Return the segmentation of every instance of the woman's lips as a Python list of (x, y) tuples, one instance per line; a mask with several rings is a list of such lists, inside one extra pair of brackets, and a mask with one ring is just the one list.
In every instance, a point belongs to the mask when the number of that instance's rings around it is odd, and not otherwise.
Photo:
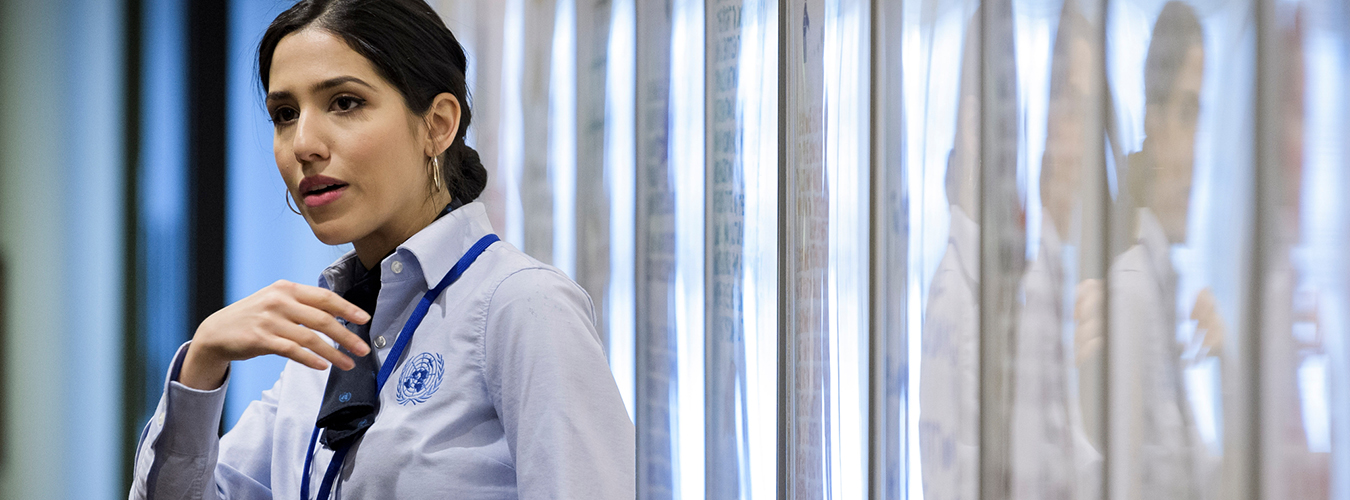
[(302, 200), (305, 205), (310, 208), (314, 208), (326, 205), (335, 201), (345, 192), (348, 186), (344, 185), (328, 190), (304, 195)]
[(298, 190), (302, 195), (302, 201), (308, 207), (318, 207), (331, 203), (339, 198), (349, 185), (337, 179), (319, 175), (306, 177), (299, 183)]

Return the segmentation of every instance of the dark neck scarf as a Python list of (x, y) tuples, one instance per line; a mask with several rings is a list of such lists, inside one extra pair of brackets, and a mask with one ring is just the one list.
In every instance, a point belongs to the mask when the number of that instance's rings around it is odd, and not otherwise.
[[(331, 366), (316, 426), (324, 429), (320, 441), (330, 449), (337, 449), (351, 444), (372, 425), (379, 410), (377, 375), (381, 365), (373, 347), (367, 356), (359, 357), (339, 347), (339, 349), (354, 360), (355, 368), (345, 371)], [(364, 341), (370, 345), (370, 327), (374, 317), (381, 284), (381, 265), (377, 263), (374, 268), (367, 270), (357, 262), (355, 283), (343, 295), (344, 299), (366, 311), (371, 316), (372, 321), (357, 326), (352, 330)], [(462, 206), (456, 198), (442, 210), (437, 219)]]
[[(331, 366), (323, 400), (316, 425), (325, 429), (320, 440), (327, 448), (336, 449), (349, 444), (364, 433), (373, 422), (379, 408), (376, 379), (380, 365), (374, 348), (365, 356), (357, 356), (344, 349), (340, 349), (355, 361), (355, 368), (346, 371)], [(368, 271), (358, 268), (359, 276), (353, 286), (342, 297), (367, 312), (373, 319), (380, 286), (380, 265)], [(353, 330), (365, 343), (370, 344), (370, 321), (362, 325), (356, 325)]]

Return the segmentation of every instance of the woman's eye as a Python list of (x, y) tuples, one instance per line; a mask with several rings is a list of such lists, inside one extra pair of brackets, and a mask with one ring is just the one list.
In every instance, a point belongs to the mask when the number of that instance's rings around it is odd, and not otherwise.
[(298, 113), (292, 108), (287, 107), (283, 108), (280, 108), (274, 111), (272, 117), (275, 124), (281, 124), (291, 122), (298, 117)]
[(365, 102), (358, 98), (350, 96), (340, 96), (333, 100), (333, 107), (340, 111), (349, 111), (358, 107)]

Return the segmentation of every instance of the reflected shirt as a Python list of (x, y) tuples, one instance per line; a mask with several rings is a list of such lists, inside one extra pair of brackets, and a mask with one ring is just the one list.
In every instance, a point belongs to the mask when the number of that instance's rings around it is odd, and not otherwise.
[[(635, 487), (634, 430), (603, 352), (587, 294), (561, 272), (526, 255), (503, 241), (492, 245), (435, 301), (380, 394), (381, 413), (349, 452), (332, 498), (454, 498), (459, 499), (572, 498), (632, 499)], [(298, 499), (307, 449), (328, 375), (289, 360), (274, 386), (249, 405), (232, 431), (216, 439), (228, 382), (213, 391), (196, 391), (177, 382), (187, 344), (176, 355), (161, 401), (138, 446), (131, 498)], [(382, 284), (370, 333), (382, 363), (418, 301), (479, 238), (492, 232), (482, 203), (471, 203), (446, 215), (412, 237), (381, 262)], [(360, 263), (351, 252), (324, 271), (318, 284), (340, 293), (350, 286), (351, 267)], [(332, 457), (332, 451), (317, 445), (310, 480), (313, 496)]]
[[(1304, 415), (1307, 380), (1300, 380), (1300, 372), (1306, 359), (1325, 356), (1324, 349), (1314, 333), (1313, 338), (1300, 338), (1299, 327), (1316, 329), (1317, 311), (1315, 292), (1301, 285), (1300, 277), (1293, 264), (1296, 235), (1280, 234), (1275, 251), (1269, 259), (1264, 286), (1262, 348), (1263, 448), (1263, 478), (1261, 482), (1264, 498), (1314, 499), (1330, 498), (1330, 453), (1311, 450), (1305, 422), (1311, 420)], [(1313, 414), (1308, 416), (1314, 419), (1326, 416)]]
[(1112, 498), (1137, 499), (1170, 498), (1199, 498), (1200, 457), (1199, 442), (1183, 384), (1180, 346), (1176, 339), (1177, 319), (1177, 277), (1170, 259), (1170, 243), (1157, 219), (1148, 209), (1139, 209), (1139, 236), (1136, 244), (1116, 258), (1109, 272), (1109, 382), (1113, 401), (1109, 440), (1120, 445), (1110, 447), (1112, 476), (1121, 480), (1112, 482)]
[(1100, 497), (1095, 494), (1100, 458), (1087, 441), (1077, 410), (1078, 400), (1069, 381), (1073, 366), (1067, 345), (1066, 325), (1071, 324), (1072, 300), (1065, 292), (1069, 286), (1065, 261), (1065, 248), (1051, 217), (1046, 215), (1043, 219), (1037, 259), (1030, 265), (1022, 283), (1025, 301), (1021, 309), (1015, 341), (1013, 404), (1010, 439), (1012, 448), (1012, 499), (1044, 500)]
[(922, 331), (920, 374), (920, 411), (918, 428), (924, 498), (931, 500), (974, 500), (977, 494), (978, 476), (978, 336), (979, 318), (978, 291), (979, 225), (953, 204), (948, 247), (931, 282)]

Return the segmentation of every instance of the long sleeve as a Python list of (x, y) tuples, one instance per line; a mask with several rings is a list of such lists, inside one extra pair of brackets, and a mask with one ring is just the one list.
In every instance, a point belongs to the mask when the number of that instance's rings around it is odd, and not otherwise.
[[(266, 484), (269, 458), (267, 454), (271, 419), (275, 412), (275, 402), (268, 409), (266, 393), (263, 401), (252, 404), (234, 430), (223, 440), (217, 437), (229, 378), (216, 390), (200, 391), (177, 382), (188, 344), (184, 344), (176, 354), (168, 375), (164, 393), (154, 415), (142, 434), (136, 453), (133, 485), (128, 497), (133, 500), (163, 498), (188, 498), (210, 500), (224, 498), (237, 499), (272, 498)], [(226, 460), (218, 461), (224, 443)]]
[(627, 414), (594, 327), (590, 303), (583, 290), (556, 271), (536, 268), (518, 271), (503, 279), (491, 298), (484, 337), (485, 369), (488, 391), (499, 414), (515, 463), (520, 499), (560, 498), (631, 499), (635, 493), (635, 429)]
[(919, 396), (921, 407), (918, 429), (924, 498), (944, 500), (972, 499), (976, 497), (976, 471), (978, 463), (978, 304), (975, 287), (961, 271), (958, 257), (950, 246), (932, 282), (924, 321)]

